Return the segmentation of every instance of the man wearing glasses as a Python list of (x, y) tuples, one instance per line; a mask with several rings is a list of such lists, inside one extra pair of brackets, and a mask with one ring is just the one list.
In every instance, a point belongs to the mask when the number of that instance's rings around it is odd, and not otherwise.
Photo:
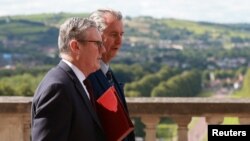
[[(102, 56), (101, 65), (101, 69), (90, 75), (88, 78), (91, 82), (92, 85), (94, 89), (94, 94), (97, 100), (111, 85), (112, 87), (112, 84), (115, 88), (122, 103), (125, 108), (126, 111), (128, 112), (127, 106), (124, 94), (123, 88), (114, 75), (109, 65), (111, 61), (117, 54), (121, 47), (122, 43), (122, 39), (124, 32), (123, 24), (122, 19), (122, 14), (118, 11), (117, 11), (110, 9), (99, 9), (91, 14), (88, 18), (96, 22), (97, 25), (101, 32), (102, 39), (104, 47), (105, 47), (106, 51)], [(127, 136), (124, 140), (125, 141), (134, 141), (135, 139), (133, 131), (132, 133)]]
[(106, 51), (102, 44), (102, 39), (99, 31), (94, 21), (81, 18), (71, 18), (61, 25), (59, 33), (58, 42), (59, 52), (62, 59), (58, 65), (49, 71), (39, 85), (33, 98), (32, 105), (32, 141), (105, 141), (105, 135), (97, 115), (91, 101), (93, 97), (86, 87), (87, 87), (83, 82), (88, 75), (100, 68), (100, 61), (102, 54)]

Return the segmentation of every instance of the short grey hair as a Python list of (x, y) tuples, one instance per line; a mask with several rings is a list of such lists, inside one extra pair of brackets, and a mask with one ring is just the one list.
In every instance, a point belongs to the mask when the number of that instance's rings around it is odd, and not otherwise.
[(62, 53), (67, 54), (69, 51), (69, 43), (72, 39), (79, 40), (85, 40), (86, 36), (86, 30), (89, 28), (93, 27), (97, 28), (97, 26), (95, 22), (91, 20), (84, 18), (73, 17), (68, 19), (60, 26), (58, 39), (58, 43), (59, 53), (62, 54)]
[(102, 32), (107, 28), (107, 24), (104, 16), (105, 15), (109, 13), (110, 14), (117, 20), (122, 20), (123, 17), (120, 11), (117, 11), (112, 9), (106, 8), (108, 9), (99, 9), (90, 14), (89, 19), (95, 21), (99, 30)]

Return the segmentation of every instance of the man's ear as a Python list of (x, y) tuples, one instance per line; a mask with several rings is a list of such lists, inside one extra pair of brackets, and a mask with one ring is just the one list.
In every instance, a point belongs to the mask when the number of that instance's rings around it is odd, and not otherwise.
[(75, 40), (71, 40), (69, 44), (71, 52), (75, 54), (79, 54), (79, 46), (77, 41)]

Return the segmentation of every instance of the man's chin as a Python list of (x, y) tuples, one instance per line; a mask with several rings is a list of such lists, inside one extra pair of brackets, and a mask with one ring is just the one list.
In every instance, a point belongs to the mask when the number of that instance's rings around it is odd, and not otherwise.
[(101, 68), (100, 64), (95, 71), (95, 72)]

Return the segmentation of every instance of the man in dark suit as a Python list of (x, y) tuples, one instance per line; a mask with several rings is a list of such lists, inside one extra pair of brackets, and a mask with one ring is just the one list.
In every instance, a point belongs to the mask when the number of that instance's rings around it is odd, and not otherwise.
[(89, 74), (99, 69), (101, 56), (105, 49), (102, 44), (102, 39), (99, 31), (94, 21), (81, 18), (71, 18), (61, 25), (58, 40), (59, 51), (62, 59), (58, 65), (49, 71), (39, 85), (33, 98), (32, 105), (32, 141), (105, 141), (105, 135), (97, 115), (91, 103), (91, 94), (87, 89), (83, 82)]
[[(88, 18), (94, 21), (95, 21), (97, 25), (101, 32), (104, 47), (105, 47), (106, 51), (102, 56), (101, 65), (101, 69), (90, 75), (88, 78), (91, 82), (93, 87), (94, 87), (94, 93), (97, 100), (111, 85), (114, 85), (119, 97), (123, 104), (123, 105), (128, 113), (128, 111), (127, 106), (125, 98), (122, 84), (118, 81), (111, 69), (109, 65), (110, 61), (115, 57), (121, 47), (122, 43), (122, 39), (124, 32), (122, 18), (122, 14), (118, 11), (116, 11), (112, 9), (101, 9), (92, 13)], [(133, 132), (127, 136), (124, 140), (125, 141), (134, 141), (135, 139), (134, 133)]]

